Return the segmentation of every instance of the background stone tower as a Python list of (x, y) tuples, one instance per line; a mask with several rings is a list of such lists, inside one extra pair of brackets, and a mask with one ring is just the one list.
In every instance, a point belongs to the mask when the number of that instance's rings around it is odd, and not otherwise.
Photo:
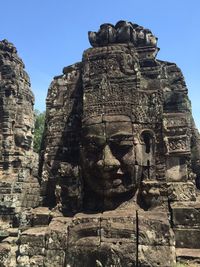
[(24, 69), (24, 65), (21, 59), (18, 57), (16, 48), (6, 40), (0, 41), (0, 217), (12, 224), (13, 224), (13, 219), (19, 216), (22, 208), (34, 207), (39, 204), (39, 185), (37, 177), (37, 165), (38, 163), (37, 154), (33, 152), (33, 141), (34, 119), (34, 114), (33, 110), (34, 98), (30, 88), (30, 81), (28, 76)]

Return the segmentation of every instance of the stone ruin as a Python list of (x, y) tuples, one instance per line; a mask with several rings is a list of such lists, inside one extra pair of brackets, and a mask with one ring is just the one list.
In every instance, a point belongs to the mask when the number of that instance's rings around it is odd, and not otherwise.
[(24, 69), (24, 65), (21, 59), (18, 57), (16, 48), (6, 40), (0, 41), (0, 148), (0, 234), (0, 240), (11, 239), (16, 241), (18, 234), (18, 227), (24, 223), (23, 214), (23, 210), (27, 208), (36, 207), (41, 203), (40, 190), (40, 186), (38, 182), (38, 155), (32, 151), (32, 144), (34, 125), (34, 115), (33, 111), (34, 97), (30, 89), (30, 81), (28, 76)]
[(18, 57), (14, 46), (5, 40), (0, 43), (0, 109), (1, 163), (0, 188), (1, 193), (0, 214), (0, 266), (13, 267), (96, 267), (122, 266), (127, 267), (173, 267), (177, 263), (182, 263), (186, 266), (200, 266), (200, 202), (199, 198), (200, 178), (200, 137), (193, 121), (187, 87), (180, 69), (173, 63), (156, 59), (158, 51), (157, 40), (151, 31), (131, 22), (119, 21), (116, 25), (102, 24), (98, 32), (89, 32), (89, 40), (92, 47), (84, 51), (82, 62), (63, 68), (63, 74), (54, 78), (48, 91), (45, 129), (39, 163), (32, 147), (33, 109), (33, 96), (30, 90), (30, 83), (22, 62)]
[(34, 99), (33, 94), (30, 89), (30, 83), (28, 75), (24, 70), (24, 65), (22, 61), (17, 55), (16, 48), (6, 40), (0, 41), (0, 145), (0, 214), (2, 215), (1, 219), (13, 224), (13, 216), (20, 213), (21, 209), (38, 206), (40, 202), (40, 187), (38, 182), (37, 173), (38, 165), (37, 161), (38, 155), (32, 151), (32, 142), (34, 126), (34, 116), (33, 109)]

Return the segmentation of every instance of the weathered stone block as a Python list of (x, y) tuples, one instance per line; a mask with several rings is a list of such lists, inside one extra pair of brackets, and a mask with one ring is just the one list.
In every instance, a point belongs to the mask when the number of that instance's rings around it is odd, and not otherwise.
[(176, 250), (176, 254), (177, 262), (179, 262), (186, 265), (187, 266), (195, 267), (199, 267), (200, 265), (200, 249), (191, 249), (183, 248), (179, 248), (177, 249)]
[(173, 182), (169, 183), (168, 184), (168, 196), (170, 201), (195, 201), (196, 199), (196, 197), (195, 186), (193, 182)]
[(26, 244), (21, 244), (19, 247), (19, 251), (20, 255), (25, 256), (23, 255), (27, 255), (27, 256), (33, 253), (32, 251), (30, 254), (31, 248), (28, 243)]
[(50, 221), (51, 217), (50, 216), (50, 210), (48, 208), (42, 207), (38, 207), (40, 208), (36, 208), (32, 210), (32, 224), (33, 226), (37, 226), (48, 225)]
[(34, 256), (30, 258), (30, 267), (44, 267), (44, 256), (38, 255), (34, 255)]
[(166, 173), (166, 177), (168, 182), (183, 182), (187, 181), (187, 166), (184, 160), (181, 161), (180, 157), (172, 157), (172, 156), (167, 159), (166, 164), (167, 165), (166, 168), (167, 168)]
[(2, 243), (6, 243), (11, 245), (14, 246), (16, 245), (17, 247), (16, 243), (17, 245), (18, 237), (8, 236), (10, 237), (5, 238), (2, 242)]
[(99, 250), (99, 254), (97, 259), (102, 263), (102, 266), (107, 266), (105, 267), (114, 266), (120, 266), (124, 267), (128, 266), (132, 266), (132, 267), (136, 266), (137, 260), (137, 255), (136, 250), (137, 252), (137, 246), (135, 242), (131, 242), (131, 240), (129, 239), (122, 239), (120, 243), (120, 241), (116, 243), (114, 242), (112, 243), (102, 242)]
[(7, 267), (7, 263), (9, 259), (11, 248), (8, 244), (0, 244), (0, 266), (5, 267)]
[(68, 227), (71, 222), (71, 219), (69, 218), (59, 217), (54, 219), (53, 219), (48, 228), (48, 230), (46, 236), (46, 245), (47, 249), (56, 250), (66, 250), (67, 246), (68, 236)]
[(68, 230), (69, 239), (69, 243), (73, 245), (74, 244), (80, 243), (82, 238), (84, 238), (84, 244), (86, 241), (88, 237), (88, 243), (91, 238), (95, 238), (97, 242), (98, 246), (100, 243), (100, 216), (97, 214), (96, 216), (90, 215), (76, 215), (69, 227)]
[(46, 243), (46, 236), (47, 228), (43, 227), (34, 227), (36, 228), (31, 228), (23, 232), (20, 238), (19, 239), (20, 245), (19, 250), (21, 255), (27, 255), (31, 256), (36, 255), (44, 255), (45, 251)]
[(44, 267), (61, 267), (65, 266), (65, 252), (61, 250), (47, 250), (45, 259), (44, 263)]
[(70, 266), (82, 267), (95, 266), (102, 266), (106, 267), (115, 266), (119, 266), (123, 267), (132, 266), (132, 267), (136, 266), (136, 244), (129, 241), (126, 243), (122, 242), (122, 244), (116, 243), (112, 243), (102, 242), (100, 246), (93, 245), (88, 247), (87, 243), (82, 246), (73, 246), (69, 248), (66, 259), (66, 263)]
[[(18, 252), (18, 247), (16, 243), (16, 237), (15, 239), (8, 237), (8, 238), (4, 240), (2, 245), (5, 244), (9, 244), (10, 250), (9, 256), (8, 257), (6, 261), (6, 265), (4, 266), (9, 267), (14, 267), (18, 266), (16, 262), (16, 256)], [(2, 263), (0, 259), (0, 267)]]
[(150, 246), (172, 246), (175, 244), (174, 235), (169, 222), (168, 214), (165, 212), (153, 211), (155, 212), (148, 211), (150, 212), (138, 212), (138, 234), (139, 238), (138, 239), (139, 245)]
[(5, 228), (4, 230), (0, 230), (0, 241), (9, 236), (9, 234), (7, 230)]
[(98, 247), (95, 239), (93, 245), (92, 245), (91, 241), (90, 244), (88, 244), (86, 239), (86, 243), (81, 246), (73, 246), (73, 245), (69, 247), (68, 248), (66, 256), (66, 266), (86, 267), (89, 266), (95, 266), (97, 259), (99, 262), (100, 258), (100, 257), (96, 256), (100, 254), (99, 249), (100, 248), (98, 244)]
[(30, 267), (30, 261), (29, 256), (21, 256), (21, 255), (17, 257), (17, 266), (22, 267)]
[(145, 267), (172, 267), (175, 263), (175, 248), (172, 246), (151, 246), (139, 245), (138, 250), (138, 266)]
[(133, 211), (127, 210), (118, 210), (120, 211), (115, 212), (117, 211), (104, 212), (101, 217), (100, 234), (101, 232), (101, 241), (106, 242), (110, 242), (107, 240), (118, 240), (117, 243), (120, 239), (121, 242), (123, 239), (130, 239), (132, 243), (133, 242), (136, 242), (136, 213), (133, 209)]
[(171, 204), (172, 216), (172, 222), (175, 227), (182, 226), (195, 227), (199, 227), (200, 225), (200, 203), (198, 202), (188, 202), (184, 203), (175, 203)]
[(9, 236), (13, 237), (17, 237), (19, 233), (19, 229), (17, 228), (11, 228), (7, 229), (7, 230), (9, 234)]
[(183, 228), (183, 229), (178, 228), (174, 228), (175, 238), (176, 244), (176, 248), (187, 248), (200, 249), (200, 229)]

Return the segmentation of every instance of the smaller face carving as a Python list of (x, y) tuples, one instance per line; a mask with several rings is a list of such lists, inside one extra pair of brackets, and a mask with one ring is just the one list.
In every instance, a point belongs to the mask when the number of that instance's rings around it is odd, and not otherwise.
[[(94, 192), (100, 195), (111, 197), (136, 190), (141, 174), (141, 169), (137, 164), (136, 159), (137, 141), (133, 134), (132, 124), (129, 117), (119, 116), (110, 116), (109, 120), (97, 123), (86, 125), (83, 128), (82, 151), (82, 160), (83, 178), (87, 186)], [(99, 121), (97, 117), (95, 121)]]
[(30, 149), (32, 145), (33, 133), (33, 121), (29, 116), (25, 116), (25, 114), (21, 120), (20, 125), (14, 125), (14, 138), (16, 146), (21, 147), (27, 150), (29, 150)]

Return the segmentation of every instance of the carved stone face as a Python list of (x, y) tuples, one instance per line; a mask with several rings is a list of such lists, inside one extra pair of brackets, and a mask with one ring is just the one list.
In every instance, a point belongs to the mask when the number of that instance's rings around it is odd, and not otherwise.
[(29, 115), (24, 115), (22, 119), (21, 117), (21, 121), (20, 125), (14, 125), (14, 135), (15, 145), (19, 147), (21, 147), (27, 150), (28, 150), (31, 148), (33, 136), (33, 122)]
[(82, 160), (83, 178), (87, 186), (94, 192), (102, 196), (110, 197), (136, 191), (141, 175), (141, 168), (137, 164), (136, 156), (138, 148), (138, 143), (136, 138), (134, 138), (132, 123), (128, 117), (124, 116), (107, 116), (106, 118), (96, 117), (94, 121), (91, 120), (85, 124), (83, 128), (82, 149)]

